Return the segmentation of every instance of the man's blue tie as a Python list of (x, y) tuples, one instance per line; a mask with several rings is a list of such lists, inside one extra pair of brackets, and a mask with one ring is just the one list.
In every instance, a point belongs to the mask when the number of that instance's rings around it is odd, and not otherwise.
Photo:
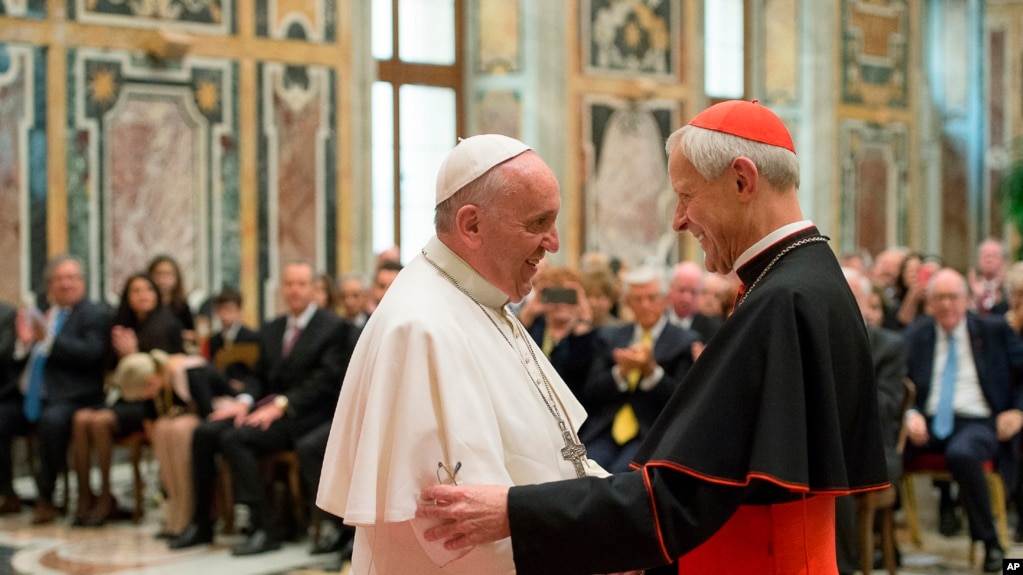
[(953, 403), (958, 369), (958, 361), (956, 347), (956, 339), (952, 334), (948, 334), (948, 353), (941, 379), (941, 388), (938, 405), (932, 423), (933, 433), (936, 438), (942, 440), (951, 435), (954, 421), (954, 407)]
[[(43, 382), (45, 365), (49, 355), (41, 351), (42, 341), (32, 353), (28, 386), (25, 394), (23, 407), (26, 418), (29, 422), (34, 423), (39, 420), (43, 391)], [(55, 319), (50, 337), (55, 337), (61, 328), (67, 314), (66, 309), (61, 309)]]

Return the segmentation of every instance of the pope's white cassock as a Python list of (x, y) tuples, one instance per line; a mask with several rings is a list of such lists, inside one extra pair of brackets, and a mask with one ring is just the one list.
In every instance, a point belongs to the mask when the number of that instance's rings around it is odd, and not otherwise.
[(577, 467), (587, 475), (606, 475), (596, 463), (581, 458), (573, 463), (562, 456), (567, 443), (557, 418), (565, 422), (572, 442), (578, 443), (575, 432), (586, 417), (583, 409), (539, 349), (504, 306), (509, 296), (484, 279), (435, 237), (398, 276), (362, 332), (346, 375), (331, 431), (316, 504), (357, 527), (352, 567), (353, 575), (506, 574), (515, 572), (510, 538), (458, 552), (444, 550), (441, 542), (425, 543), (420, 534), (431, 525), (414, 518), (419, 490), (438, 481), (451, 482), (450, 472), (460, 463), (454, 479), (459, 484), (530, 484), (577, 477)]

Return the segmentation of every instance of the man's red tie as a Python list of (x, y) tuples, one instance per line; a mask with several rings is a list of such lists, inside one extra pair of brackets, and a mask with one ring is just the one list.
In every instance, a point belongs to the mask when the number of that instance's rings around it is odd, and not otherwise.
[(299, 336), (301, 329), (297, 323), (292, 326), (284, 343), (282, 350), (282, 357), (287, 358), (290, 354)]

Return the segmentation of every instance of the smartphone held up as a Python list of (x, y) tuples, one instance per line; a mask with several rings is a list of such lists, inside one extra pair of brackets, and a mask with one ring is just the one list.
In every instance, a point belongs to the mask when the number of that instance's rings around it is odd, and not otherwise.
[(541, 301), (544, 303), (564, 303), (573, 305), (577, 303), (577, 295), (575, 290), (571, 288), (561, 287), (552, 287), (544, 287), (541, 293)]

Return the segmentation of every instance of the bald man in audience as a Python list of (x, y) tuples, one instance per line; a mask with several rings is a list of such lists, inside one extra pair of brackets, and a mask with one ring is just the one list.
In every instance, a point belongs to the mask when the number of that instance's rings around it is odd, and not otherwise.
[[(1023, 344), (1002, 317), (987, 317), (968, 312), (970, 295), (966, 278), (954, 269), (943, 268), (933, 274), (925, 291), (932, 315), (923, 317), (903, 331), (908, 353), (908, 376), (916, 386), (915, 405), (906, 415), (908, 437), (907, 458), (919, 453), (944, 453), (950, 473), (959, 485), (961, 497), (968, 516), (971, 539), (985, 544), (984, 572), (1000, 572), (1005, 552), (997, 537), (984, 470), (985, 462), (996, 458), (1000, 441), (1010, 441), (1023, 427), (1023, 395), (1017, 376), (1023, 368)], [(941, 508), (942, 519), (948, 523), (948, 514), (953, 512), (948, 500)]]
[(683, 328), (697, 331), (703, 344), (709, 342), (721, 325), (720, 315), (710, 316), (701, 313), (699, 309), (699, 302), (704, 293), (706, 273), (696, 262), (686, 261), (676, 265), (673, 270), (673, 274), (668, 293), (668, 313), (670, 322)]

